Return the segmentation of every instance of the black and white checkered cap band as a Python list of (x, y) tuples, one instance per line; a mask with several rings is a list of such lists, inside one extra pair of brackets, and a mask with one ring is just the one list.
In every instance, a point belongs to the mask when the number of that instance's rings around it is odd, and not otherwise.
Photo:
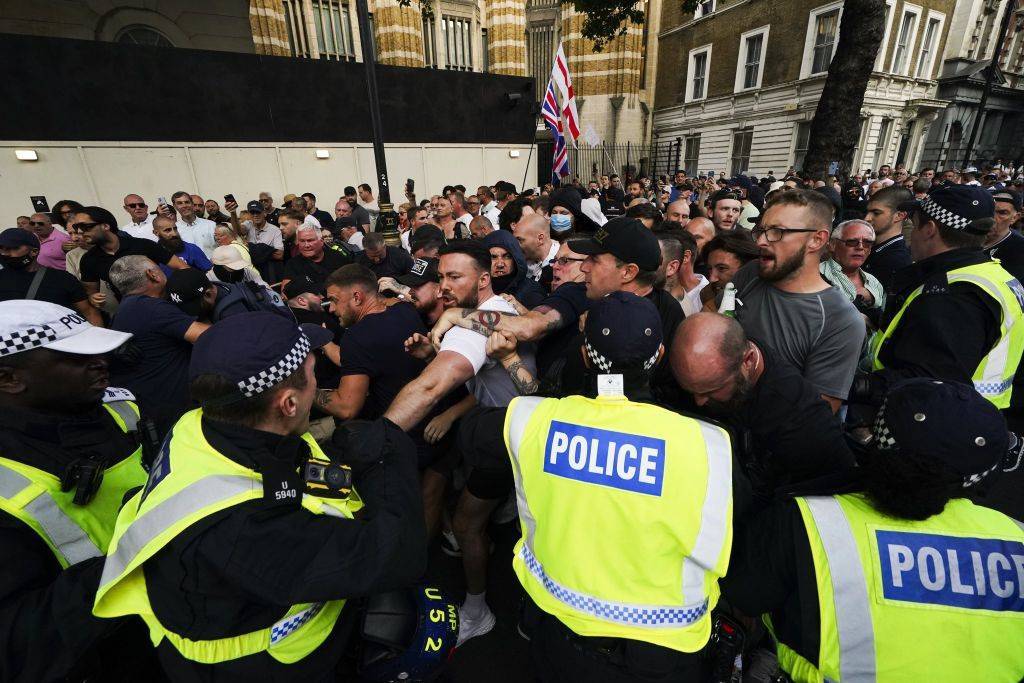
[(289, 376), (300, 367), (311, 349), (311, 345), (306, 335), (301, 333), (292, 349), (280, 360), (272, 366), (238, 383), (239, 389), (245, 397), (250, 398), (275, 386)]
[(970, 226), (973, 220), (958, 215), (946, 209), (933, 200), (930, 196), (922, 203), (921, 208), (926, 214), (937, 222), (943, 225), (956, 230), (965, 230)]
[(49, 326), (44, 324), (12, 332), (6, 335), (0, 336), (0, 357), (38, 348), (58, 340), (57, 332)]
[(880, 450), (889, 450), (895, 448), (897, 444), (885, 419), (885, 414), (887, 403), (887, 398), (884, 398), (877, 413), (873, 428), (873, 440), (876, 448)]
[[(597, 367), (604, 372), (608, 372), (612, 370), (613, 362), (606, 358), (587, 341), (585, 345), (586, 352), (592, 363)], [(650, 370), (657, 362), (660, 349), (655, 351), (651, 358), (644, 362), (643, 367), (645, 371)]]

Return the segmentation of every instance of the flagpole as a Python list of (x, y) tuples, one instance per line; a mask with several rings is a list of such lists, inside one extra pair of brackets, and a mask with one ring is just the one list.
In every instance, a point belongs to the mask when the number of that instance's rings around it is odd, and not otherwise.
[(537, 128), (536, 121), (534, 121), (533, 126), (534, 130), (533, 135), (533, 140), (530, 146), (528, 157), (524, 171), (523, 181), (520, 187), (520, 192), (526, 191), (526, 179), (529, 173), (531, 158), (532, 160), (532, 154), (537, 142)]

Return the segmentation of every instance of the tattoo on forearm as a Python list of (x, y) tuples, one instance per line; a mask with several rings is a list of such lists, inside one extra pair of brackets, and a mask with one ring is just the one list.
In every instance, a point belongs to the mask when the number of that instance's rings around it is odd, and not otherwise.
[(469, 329), (485, 337), (489, 337), (493, 330), (481, 324), (475, 320), (469, 320), (468, 323)]
[(509, 375), (520, 394), (526, 395), (535, 393), (539, 387), (539, 383), (533, 375), (520, 359), (511, 363), (507, 368)]
[(323, 409), (327, 409), (332, 402), (334, 397), (334, 390), (328, 390), (320, 389), (316, 391), (315, 402), (317, 406)]
[(484, 336), (488, 336), (496, 330), (501, 321), (501, 313), (493, 311), (480, 311), (473, 309), (467, 309), (462, 312), (462, 318), (465, 322), (461, 323), (462, 326), (467, 328)]

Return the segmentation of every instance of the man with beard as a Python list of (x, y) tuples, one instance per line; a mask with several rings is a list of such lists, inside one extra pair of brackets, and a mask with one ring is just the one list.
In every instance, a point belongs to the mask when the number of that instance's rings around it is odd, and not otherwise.
[(689, 317), (681, 324), (669, 353), (669, 360), (675, 377), (681, 387), (693, 396), (698, 412), (722, 420), (734, 434), (737, 455), (753, 485), (755, 495), (765, 504), (779, 488), (792, 489), (795, 484), (805, 485), (813, 480), (841, 478), (854, 463), (837, 419), (812, 385), (788, 362), (766, 343), (748, 338), (739, 322), (720, 314), (703, 312)]
[[(514, 397), (534, 390), (536, 368), (532, 353), (521, 348), (521, 362), (508, 368), (486, 356), (490, 332), (482, 334), (458, 327), (448, 331), (426, 369), (400, 392), (383, 416), (408, 432), (445, 396), (464, 382), (480, 406), (505, 407)], [(487, 522), (492, 512), (508, 493), (506, 480), (471, 470), (459, 501), (453, 521), (453, 529), (462, 552), (467, 588), (466, 602), (460, 607), (460, 642), (490, 632), (497, 620), (486, 603), (487, 569), (489, 542), (486, 535)], [(440, 257), (441, 295), (445, 308), (479, 309), (477, 315), (485, 317), (497, 312), (506, 317), (517, 315), (512, 305), (492, 291), (490, 253), (478, 241), (459, 240), (442, 247)], [(426, 335), (413, 335), (406, 343), (407, 351), (424, 359), (434, 355), (434, 349)], [(496, 340), (509, 338), (497, 333)]]
[(425, 325), (433, 325), (440, 317), (444, 309), (440, 293), (440, 278), (437, 258), (418, 259), (414, 260), (413, 266), (409, 273), (393, 278), (386, 277), (378, 279), (378, 288), (381, 293), (387, 295), (396, 295), (398, 299), (411, 303), (417, 310)]
[(217, 245), (213, 235), (217, 224), (201, 216), (204, 205), (201, 199), (196, 196), (191, 196), (183, 191), (178, 191), (172, 195), (171, 199), (173, 206), (179, 217), (176, 224), (183, 240), (196, 244), (209, 256)]
[[(199, 246), (185, 241), (180, 237), (175, 221), (165, 216), (159, 215), (152, 220), (152, 229), (158, 244), (189, 266), (202, 272), (208, 272), (214, 265)], [(173, 269), (164, 264), (159, 265), (166, 276), (170, 276)]]
[(4, 265), (0, 273), (0, 301), (24, 299), (48, 302), (72, 309), (95, 326), (103, 327), (103, 321), (99, 311), (91, 305), (82, 284), (73, 276), (65, 271), (46, 268), (38, 263), (39, 243), (36, 235), (20, 228), (11, 228), (0, 233), (0, 264)]
[(741, 269), (733, 279), (737, 295), (736, 317), (748, 335), (762, 340), (798, 369), (835, 411), (847, 397), (853, 379), (866, 329), (863, 321), (853, 304), (824, 280), (819, 273), (820, 256), (828, 243), (834, 210), (830, 201), (820, 193), (804, 190), (781, 192), (766, 206), (759, 225), (752, 232), (760, 251), (759, 259)]

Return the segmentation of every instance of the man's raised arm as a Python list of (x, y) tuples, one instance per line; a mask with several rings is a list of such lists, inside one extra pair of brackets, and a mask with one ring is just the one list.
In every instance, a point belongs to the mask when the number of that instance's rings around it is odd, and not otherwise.
[(535, 342), (564, 326), (562, 315), (552, 307), (541, 305), (521, 316), (506, 314), (496, 311), (455, 308), (446, 310), (431, 330), (431, 342), (438, 346), (445, 333), (455, 325), (488, 337), (494, 332), (498, 331), (512, 334), (521, 342)]
[(422, 420), (436, 403), (458, 385), (467, 381), (474, 376), (474, 368), (468, 359), (459, 353), (445, 350), (440, 352), (416, 379), (408, 383), (396, 397), (383, 415), (405, 432)]

